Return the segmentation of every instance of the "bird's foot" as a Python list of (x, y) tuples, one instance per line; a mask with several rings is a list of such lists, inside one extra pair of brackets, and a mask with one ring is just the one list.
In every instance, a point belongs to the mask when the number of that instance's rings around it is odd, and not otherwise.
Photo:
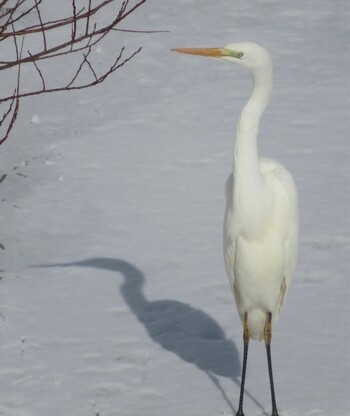
[(279, 416), (277, 409), (276, 408), (272, 410), (272, 415), (270, 416)]
[(241, 408), (239, 409), (238, 410), (236, 414), (236, 416), (245, 416), (242, 409)]

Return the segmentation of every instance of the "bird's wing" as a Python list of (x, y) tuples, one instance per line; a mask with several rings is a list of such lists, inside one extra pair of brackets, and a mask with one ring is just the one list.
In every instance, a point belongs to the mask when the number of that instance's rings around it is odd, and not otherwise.
[(226, 209), (225, 215), (224, 226), (224, 240), (223, 244), (224, 248), (224, 255), (225, 265), (231, 288), (236, 298), (236, 292), (234, 288), (235, 279), (233, 271), (235, 258), (236, 244), (234, 232), (232, 228), (232, 208), (233, 178), (233, 174), (231, 173), (228, 178), (225, 185)]
[(298, 245), (298, 233), (299, 229), (298, 224), (299, 224), (298, 217), (298, 210), (296, 204), (294, 211), (294, 220), (290, 226), (286, 237), (285, 244), (285, 257), (284, 276), (286, 280), (286, 287), (288, 288), (294, 272), (296, 264), (297, 259)]
[(290, 172), (279, 163), (277, 161), (270, 159), (260, 158), (260, 165), (262, 174), (272, 174), (275, 182), (276, 190), (279, 196), (280, 207), (281, 209), (282, 221), (285, 226), (284, 258), (285, 258), (283, 274), (281, 284), (281, 289), (280, 304), (282, 304), (286, 290), (288, 289), (290, 283), (295, 269), (297, 257), (299, 221), (298, 208), (298, 198), (297, 189), (293, 177)]
[(297, 257), (298, 245), (299, 218), (298, 207), (298, 198), (297, 189), (293, 177), (288, 170), (281, 166), (278, 170), (279, 183), (284, 192), (285, 204), (286, 231), (285, 244), (285, 257), (284, 274), (286, 289), (288, 289), (291, 280), (295, 269)]
[[(237, 306), (241, 304), (240, 295), (237, 284), (235, 280), (234, 271), (234, 266), (236, 246), (236, 242), (231, 240), (226, 240), (224, 243), (224, 257), (226, 270), (230, 285), (233, 294), (236, 302)], [(243, 315), (240, 314), (241, 319), (243, 320)]]
[(287, 235), (285, 241), (285, 253), (284, 272), (283, 277), (281, 282), (280, 295), (278, 302), (278, 309), (279, 311), (283, 303), (286, 292), (287, 291), (293, 276), (296, 264), (297, 259), (298, 243), (298, 214), (296, 211), (295, 215), (295, 219), (289, 226)]

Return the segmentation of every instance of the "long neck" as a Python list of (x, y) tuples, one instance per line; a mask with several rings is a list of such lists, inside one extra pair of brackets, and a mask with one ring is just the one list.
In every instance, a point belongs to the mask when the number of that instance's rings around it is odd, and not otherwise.
[(257, 139), (260, 119), (269, 101), (272, 89), (273, 78), (272, 69), (270, 69), (253, 73), (253, 91), (247, 103), (243, 109), (237, 124), (235, 145), (234, 146), (234, 164), (233, 168), (234, 176), (234, 198), (233, 202), (236, 210), (242, 210), (246, 219), (253, 225), (252, 221), (259, 220), (258, 208), (262, 203), (263, 193), (263, 187), (261, 174), (259, 164), (257, 144)]

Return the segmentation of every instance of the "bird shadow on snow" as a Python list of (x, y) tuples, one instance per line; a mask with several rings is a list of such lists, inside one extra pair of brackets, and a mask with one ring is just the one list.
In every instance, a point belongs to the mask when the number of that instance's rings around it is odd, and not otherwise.
[[(234, 413), (237, 412), (228, 398), (220, 383), (218, 376), (230, 378), (236, 385), (240, 386), (239, 380), (241, 369), (238, 350), (233, 341), (226, 338), (224, 331), (216, 321), (202, 310), (196, 309), (185, 303), (169, 299), (150, 301), (146, 298), (142, 290), (145, 282), (145, 275), (131, 263), (120, 259), (108, 258), (93, 258), (75, 262), (34, 266), (38, 267), (87, 267), (107, 270), (120, 273), (124, 278), (120, 291), (126, 303), (137, 318), (144, 326), (149, 336), (166, 350), (174, 353), (184, 361), (195, 365), (201, 370), (205, 372), (221, 393), (223, 398)], [(265, 410), (260, 403), (246, 391), (246, 393), (257, 406), (263, 411)]]

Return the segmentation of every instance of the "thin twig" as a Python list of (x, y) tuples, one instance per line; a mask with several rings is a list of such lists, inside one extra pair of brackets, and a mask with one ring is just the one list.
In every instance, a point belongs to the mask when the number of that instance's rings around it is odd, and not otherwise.
[[(36, 4), (35, 4), (31, 7), (25, 11), (19, 14), (16, 18), (12, 18), (17, 10), (18, 10), (20, 6), (26, 2), (26, 0), (17, 0), (17, 2), (15, 6), (12, 9), (11, 20), (10, 18), (9, 24), (11, 23), (15, 23), (21, 20), (26, 16), (30, 14), (36, 8)], [(40, 5), (42, 1), (43, 0), (37, 0), (37, 5)], [(40, 27), (40, 25), (36, 25), (39, 27)], [(26, 33), (22, 33), (20, 34), (24, 34)]]
[(6, 3), (10, 0), (3, 0), (0, 4), (0, 10), (4, 5), (5, 7)]
[[(15, 107), (13, 111), (12, 116), (9, 123), (8, 127), (5, 133), (0, 140), (0, 145), (7, 140), (12, 129), (17, 118), (18, 113), (19, 111), (19, 107), (20, 101), (18, 97), (15, 97), (13, 101), (14, 103), (15, 101)], [(12, 109), (12, 105), (11, 103), (11, 107)]]
[[(46, 89), (45, 81), (44, 77), (35, 60), (32, 61), (41, 79), (42, 83), (42, 91), (45, 91)], [(28, 54), (31, 55), (30, 51), (28, 51)]]
[[(115, 27), (124, 16), (119, 13), (117, 17), (108, 25), (99, 29), (88, 35), (84, 34), (79, 37), (75, 37), (74, 40), (71, 39), (61, 44), (55, 46), (51, 48), (46, 51), (41, 51), (37, 53), (32, 55), (32, 57), (26, 57), (20, 60), (21, 64), (25, 63), (30, 62), (34, 59), (36, 60), (49, 59), (55, 56), (59, 56), (61, 53), (55, 53), (63, 49), (63, 50), (69, 47), (72, 47), (72, 43), (77, 44), (88, 40), (92, 37), (100, 35), (106, 35), (111, 29)], [(4, 62), (0, 62), (0, 70), (4, 70), (11, 67), (15, 66), (20, 63), (16, 60), (17, 61)], [(22, 30), (12, 34), (12, 36), (26, 34)], [(127, 2), (123, 2), (120, 10), (124, 10)], [(64, 52), (61, 54), (65, 54), (77, 51), (73, 49), (73, 50)], [(147, 0), (143, 0), (137, 4), (141, 4)], [(81, 50), (85, 48), (79, 48), (76, 50)], [(70, 23), (72, 19), (67, 19)], [(111, 0), (107, 0), (108, 3)], [(105, 36), (101, 36), (102, 39)]]
[[(44, 27), (46, 31), (47, 31), (71, 24), (75, 18), (74, 16), (70, 17), (57, 20), (46, 22), (44, 23)], [(27, 35), (36, 33), (40, 32), (41, 28), (37, 23), (36, 25), (30, 26), (22, 30), (17, 32), (17, 35), (21, 35), (25, 34)], [(115, 0), (106, 0), (101, 3), (93, 8), (92, 8), (90, 12), (91, 16), (95, 15), (99, 10), (106, 6)], [(85, 8), (81, 8), (83, 9), (75, 14), (78, 21), (79, 20), (87, 18), (88, 12), (84, 12)], [(10, 32), (6, 32), (0, 36), (2, 37), (9, 37), (14, 35)], [(142, 0), (143, 2), (148, 0)], [(43, 0), (39, 0), (40, 2)], [(20, 1), (26, 1), (22, 0)]]
[(88, 9), (88, 13), (86, 21), (86, 27), (85, 34), (88, 35), (89, 31), (89, 27), (91, 12), (91, 0), (89, 0)]
[(37, 13), (41, 28), (41, 31), (43, 38), (44, 51), (46, 52), (47, 50), (46, 31), (44, 29), (43, 21), (42, 20), (41, 13), (39, 7), (40, 2), (37, 1), (39, 0), (35, 0), (36, 11)]
[[(8, 109), (3, 115), (1, 120), (0, 121), (0, 125), (1, 127), (3, 123), (7, 118), (10, 113), (11, 113), (13, 104), (16, 98), (14, 98), (13, 99), (10, 104)], [(13, 97), (16, 95), (16, 89), (13, 94)]]
[[(7, 129), (4, 134), (0, 140), (0, 145), (4, 143), (7, 139), (13, 127), (18, 115), (20, 102), (19, 95), (20, 84), (21, 74), (21, 65), (18, 65), (17, 78), (17, 84), (14, 96), (13, 101), (10, 106), (10, 110), (12, 107), (13, 103), (15, 103), (15, 106), (10, 120)], [(22, 38), (21, 49), (19, 50), (16, 37), (14, 35), (14, 41), (16, 53), (17, 58), (20, 59), (23, 51), (24, 39), (24, 37)], [(12, 26), (14, 30), (14, 25), (12, 22)]]
[[(74, 14), (73, 17), (62, 19), (55, 21), (43, 23), (43, 27), (39, 24), (20, 30), (15, 33), (18, 36), (23, 35), (28, 35), (37, 33), (43, 30), (48, 31), (63, 26), (74, 23), (76, 24), (78, 20), (86, 18), (89, 14), (89, 12), (85, 12), (80, 14), (78, 13)], [(85, 34), (74, 40), (77, 43), (91, 36), (97, 35), (103, 32), (112, 30), (117, 24), (147, 1), (148, 0), (142, 0), (137, 3), (130, 9), (126, 12), (126, 7), (128, 4), (128, 0), (123, 2), (117, 16), (110, 25), (105, 26), (94, 33)], [(106, 0), (90, 10), (90, 16), (92, 16), (96, 13), (103, 7), (112, 2), (114, 0)], [(1, 61), (2, 65), (0, 69), (6, 69), (19, 63)], [(14, 33), (7, 32), (0, 35), (0, 41), (6, 38), (14, 35)], [(70, 42), (68, 42), (61, 47), (70, 46)], [(25, 57), (21, 63), (26, 63)], [(37, 0), (38, 4), (43, 0)], [(40, 58), (41, 54), (36, 54)], [(32, 9), (36, 7), (33, 5)], [(56, 47), (51, 49), (57, 49)]]
[[(105, 7), (115, 0), (101, 0), (96, 6), (92, 0), (86, 0), (87, 6), (77, 10), (76, 0), (72, 0), (72, 14), (65, 18), (55, 20), (45, 21), (41, 12), (41, 6), (42, 0), (32, 0), (32, 5), (23, 12), (23, 6), (27, 0), (12, 0), (12, 8), (2, 9), (10, 0), (0, 0), (0, 15), (4, 23), (0, 23), (0, 42), (8, 40), (13, 42), (15, 54), (15, 58), (7, 61), (0, 61), (0, 71), (17, 66), (17, 74), (16, 87), (10, 96), (0, 98), (0, 105), (6, 102), (8, 107), (0, 119), (0, 126), (4, 128), (4, 124), (8, 119), (7, 128), (0, 138), (0, 144), (6, 140), (15, 123), (18, 114), (21, 98), (47, 93), (62, 91), (70, 91), (84, 89), (100, 84), (114, 72), (132, 59), (140, 52), (141, 48), (136, 50), (128, 56), (124, 58), (125, 48), (121, 48), (112, 65), (99, 76), (91, 58), (93, 48), (107, 36), (113, 30), (134, 33), (160, 33), (165, 31), (130, 30), (117, 28), (120, 22), (144, 4), (148, 0), (138, 0), (131, 6), (129, 0), (123, 0), (113, 19), (102, 27), (98, 27), (97, 22), (92, 22), (92, 18), (97, 19), (97, 14)], [(50, 87), (45, 79), (45, 74), (38, 62), (47, 59), (54, 59), (74, 53), (80, 54), (81, 60), (70, 82)], [(23, 91), (20, 87), (22, 64), (32, 63), (41, 80), (41, 89)], [(28, 50), (23, 54), (24, 37), (37, 33), (42, 35), (42, 44), (41, 49), (35, 52)], [(59, 41), (55, 42), (55, 38), (47, 37), (47, 32), (62, 27), (70, 27), (71, 33), (63, 42)], [(38, 19), (34, 25), (25, 25), (23, 18), (34, 11)], [(80, 81), (80, 75), (85, 66), (89, 68), (88, 79)], [(78, 34), (79, 21), (84, 27), (82, 33)], [(21, 29), (16, 28), (17, 22), (21, 23)], [(21, 44), (18, 42), (21, 37)]]
[(146, 2), (148, 0), (142, 0), (137, 3), (130, 9), (120, 17), (120, 21), (125, 19), (125, 18), (136, 10)]
[[(102, 75), (98, 79), (82, 85), (73, 86), (71, 81), (68, 85), (62, 87), (52, 88), (48, 88), (44, 91), (40, 90), (27, 92), (25, 93), (21, 93), (15, 97), (18, 98), (23, 98), (27, 97), (41, 94), (46, 93), (50, 93), (64, 91), (71, 91), (85, 89), (96, 85), (101, 83), (114, 72), (121, 67), (131, 60), (137, 54), (142, 50), (142, 47), (135, 51), (128, 57), (124, 59), (121, 63), (117, 63), (118, 59), (120, 60), (120, 58), (117, 58), (113, 65)], [(0, 104), (7, 101), (12, 97), (6, 97), (1, 99), (0, 100)]]
[[(87, 50), (89, 51), (85, 54), (83, 54), (84, 58), (80, 64), (73, 78), (72, 79), (66, 86), (67, 89), (70, 89), (73, 84), (78, 77), (85, 63), (87, 63), (87, 59), (91, 52), (91, 47)], [(96, 79), (96, 76), (95, 77)]]
[(125, 29), (113, 28), (110, 30), (115, 31), (131, 33), (141, 33), (145, 34), (162, 33), (170, 33), (170, 31), (168, 30), (137, 30)]
[(125, 0), (123, 1), (118, 14), (117, 19), (120, 19), (123, 15), (128, 5), (129, 1), (130, 0)]
[(89, 53), (90, 55), (91, 49), (90, 47), (87, 54), (83, 54), (84, 58), (84, 60), (89, 67), (96, 81), (98, 80), (98, 78), (94, 69), (92, 65), (91, 66), (91, 62), (88, 59), (88, 57)]
[(77, 20), (77, 17), (75, 0), (72, 0), (73, 18), (72, 26), (71, 39), (72, 40), (71, 45), (71, 51), (73, 51), (74, 43), (74, 42), (76, 38)]

